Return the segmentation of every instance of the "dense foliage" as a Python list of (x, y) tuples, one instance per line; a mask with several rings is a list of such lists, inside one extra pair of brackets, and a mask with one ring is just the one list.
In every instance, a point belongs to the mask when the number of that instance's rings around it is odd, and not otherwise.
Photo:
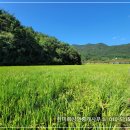
[(109, 46), (105, 44), (101, 43), (97, 43), (99, 44), (94, 44), (78, 45), (73, 45), (82, 56), (82, 60), (87, 61), (105, 61), (103, 62), (108, 61), (130, 61), (130, 44), (119, 45), (113, 46)]
[(81, 60), (80, 56), (76, 50), (68, 45), (68, 44), (63, 43), (56, 39), (56, 38), (48, 36), (38, 32), (34, 31), (32, 28), (23, 26), (15, 17), (6, 12), (2, 10), (0, 10), (0, 65), (33, 65), (48, 64), (46, 65), (57, 64), (65, 65), (72, 64), (81, 64)]

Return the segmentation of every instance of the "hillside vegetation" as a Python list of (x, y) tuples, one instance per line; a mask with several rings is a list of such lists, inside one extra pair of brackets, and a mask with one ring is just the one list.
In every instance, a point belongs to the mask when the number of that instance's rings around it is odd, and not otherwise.
[(127, 62), (129, 61), (130, 63), (130, 44), (119, 45), (113, 46), (109, 46), (105, 44), (101, 43), (97, 43), (99, 44), (94, 44), (78, 45), (73, 45), (82, 56), (82, 60), (90, 62), (88, 61), (98, 61), (102, 62), (100, 61), (105, 62), (114, 61), (114, 62), (118, 61)]
[(68, 45), (60, 41), (54, 37), (51, 37), (41, 33), (34, 31), (33, 28), (24, 26), (12, 15), (3, 10), (0, 10), (0, 65), (40, 65), (38, 64), (46, 65), (57, 64), (66, 65), (71, 64), (69, 65), (77, 64), (81, 64), (81, 60), (80, 56), (76, 50)]

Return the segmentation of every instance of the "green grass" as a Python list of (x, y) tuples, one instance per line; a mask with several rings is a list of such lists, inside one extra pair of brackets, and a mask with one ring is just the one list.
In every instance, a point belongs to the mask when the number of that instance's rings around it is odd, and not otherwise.
[(86, 117), (88, 120), (88, 117), (102, 117), (100, 118), (115, 116), (130, 116), (130, 65), (107, 65), (99, 64), (95, 65), (91, 65), (73, 66), (41, 66), (19, 67), (0, 67), (0, 127), (43, 127), (40, 129), (44, 129), (44, 127), (69, 127), (68, 129), (72, 129), (71, 127), (75, 127), (79, 129), (82, 129), (77, 127), (93, 127), (94, 130), (96, 130), (96, 127), (102, 127), (101, 130), (109, 129), (103, 127), (113, 127), (113, 130), (117, 127), (125, 126), (130, 127), (130, 122), (121, 121), (115, 122), (108, 121), (104, 122), (88, 121), (61, 121), (57, 121), (57, 117)]

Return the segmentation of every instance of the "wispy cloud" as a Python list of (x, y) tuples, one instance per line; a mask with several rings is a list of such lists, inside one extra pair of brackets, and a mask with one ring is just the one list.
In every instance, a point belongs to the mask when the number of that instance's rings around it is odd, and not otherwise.
[(114, 40), (115, 40), (119, 37), (115, 36), (111, 38), (113, 39)]
[(126, 38), (122, 38), (119, 40), (123, 41), (128, 40)]
[(119, 40), (117, 41), (123, 41), (128, 40), (124, 37), (116, 36), (114, 36), (113, 35), (112, 40), (117, 40), (115, 41)]

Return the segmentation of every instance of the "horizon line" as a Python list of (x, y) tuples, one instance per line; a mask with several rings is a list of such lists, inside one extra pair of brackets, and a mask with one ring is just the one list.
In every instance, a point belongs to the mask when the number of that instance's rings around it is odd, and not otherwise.
[(20, 1), (22, 2), (0, 2), (0, 4), (130, 4), (130, 2), (24, 2)]
[[(130, 44), (129, 42), (127, 43), (120, 43), (118, 44), (114, 43), (116, 44), (103, 43), (82, 43), (80, 44), (81, 43), (74, 44), (76, 43), (72, 44), (69, 45), (90, 45), (103, 44), (109, 46), (115, 46), (122, 45), (126, 45)], [(69, 43), (68, 42), (68, 44), (69, 44)]]

